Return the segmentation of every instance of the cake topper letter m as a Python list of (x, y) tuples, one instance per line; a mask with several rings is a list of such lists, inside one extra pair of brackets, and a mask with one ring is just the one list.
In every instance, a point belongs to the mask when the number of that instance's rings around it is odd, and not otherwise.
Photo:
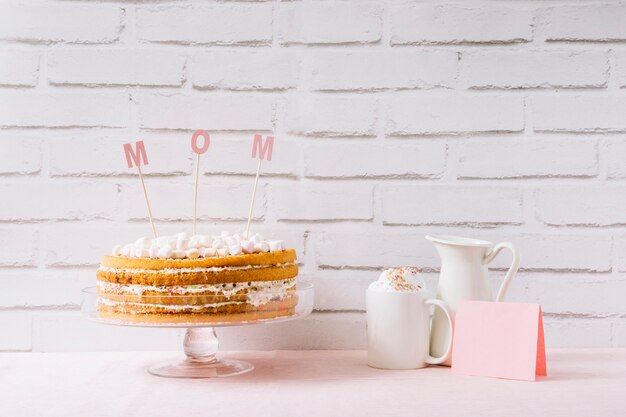
[(145, 146), (143, 141), (137, 141), (135, 144), (135, 148), (134, 151), (130, 143), (127, 143), (123, 145), (128, 168), (132, 168), (133, 164), (138, 167), (141, 165), (147, 165), (148, 163), (147, 152), (146, 154)]
[(254, 136), (254, 140), (252, 150), (252, 157), (253, 159), (257, 157), (258, 153), (260, 160), (264, 160), (267, 153), (267, 160), (271, 160), (273, 151), (274, 137), (270, 136), (266, 137), (265, 141), (262, 140), (262, 136), (258, 134)]

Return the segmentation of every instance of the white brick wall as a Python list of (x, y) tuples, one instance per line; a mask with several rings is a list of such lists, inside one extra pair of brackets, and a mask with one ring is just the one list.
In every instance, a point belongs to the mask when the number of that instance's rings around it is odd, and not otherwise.
[(130, 121), (128, 94), (121, 92), (65, 92), (51, 91), (47, 92), (25, 91), (14, 91), (0, 92), (0, 101), (3, 105), (0, 115), (0, 128), (33, 127), (47, 128), (62, 127), (66, 128), (81, 127), (125, 127)]
[(469, 7), (460, 2), (454, 5), (451, 1), (450, 5), (410, 5), (397, 7), (390, 11), (391, 23), (390, 31), (392, 44), (421, 44), (506, 43), (527, 42), (532, 39), (532, 13), (523, 8), (517, 9), (509, 7), (502, 7), (485, 2)]
[[(249, 157), (251, 133), (275, 134), (274, 160), (264, 163), (252, 228), (282, 238), (298, 250), (302, 276), (316, 282), (316, 313), (302, 322), (220, 331), (225, 348), (364, 348), (364, 290), (384, 266), (411, 265), (422, 267), (431, 290), (436, 286), (439, 258), (424, 234), (447, 233), (515, 243), (522, 254), (521, 270), (512, 287), (509, 300), (540, 302), (544, 308), (548, 346), (626, 346), (626, 89), (626, 1), (567, 0), (525, 1), (381, 1), (221, 2), (148, 0), (133, 2), (41, 0), (37, 2), (5, 1), (0, 8), (0, 222), (0, 350), (178, 349), (181, 332), (114, 328), (89, 323), (79, 315), (80, 289), (95, 282), (94, 268), (112, 245), (150, 233), (137, 178), (125, 165), (121, 143), (144, 139), (151, 164), (143, 169), (159, 232), (172, 233), (190, 227), (194, 159), (189, 148), (190, 132), (201, 127), (211, 132), (211, 148), (201, 161), (200, 229), (214, 231), (243, 229), (256, 165)], [(496, 289), (511, 257), (503, 254), (493, 263), (492, 282)]]
[(8, 49), (0, 51), (0, 62), (2, 62), (0, 69), (0, 85), (9, 86), (26, 86), (31, 87), (37, 84), (39, 65), (39, 55), (37, 52), (20, 50), (13, 50)]
[[(183, 53), (172, 51), (133, 49), (95, 49), (83, 51), (67, 50), (52, 51), (48, 56), (48, 80), (51, 84), (60, 85), (97, 85), (108, 86), (121, 85), (164, 86), (180, 86), (183, 82), (184, 68), (186, 57)], [(158, 66), (159, 70), (155, 71)]]
[(545, 11), (546, 24), (544, 31), (546, 40), (555, 41), (613, 41), (626, 40), (626, 29), (623, 25), (624, 13), (626, 13), (626, 8), (622, 2), (616, 0), (615, 4), (605, 4), (600, 7), (592, 4), (574, 7), (551, 7)]
[(450, 87), (454, 85), (457, 69), (458, 54), (453, 51), (420, 51), (390, 50), (385, 52), (359, 51), (349, 52), (328, 50), (315, 54), (311, 54), (311, 64), (310, 76), (312, 89), (331, 91), (372, 91), (395, 88), (400, 89), (433, 87), (437, 86)]
[(607, 53), (603, 51), (577, 51), (573, 50), (557, 51), (543, 51), (539, 50), (519, 51), (493, 51), (488, 50), (467, 53), (463, 57), (463, 66), (461, 76), (461, 82), (463, 86), (470, 88), (549, 88), (605, 87), (608, 77), (608, 66)]
[(334, 44), (373, 43), (381, 40), (383, 17), (383, 5), (373, 3), (365, 4), (337, 2), (330, 3), (306, 3), (283, 5), (278, 12), (278, 33), (279, 41), (283, 44)]
[(299, 80), (300, 65), (298, 55), (289, 51), (275, 51), (266, 49), (258, 50), (249, 50), (245, 49), (238, 51), (215, 51), (198, 53), (193, 57), (191, 78), (194, 87), (201, 89), (248, 90), (284, 90), (297, 87)]
[(626, 97), (617, 95), (609, 95), (603, 96), (566, 93), (552, 95), (538, 96), (530, 99), (530, 105), (532, 109), (532, 116), (534, 123), (533, 129), (537, 131), (556, 132), (622, 132), (626, 130), (626, 120), (622, 117), (626, 109)]
[(376, 132), (377, 102), (375, 98), (364, 98), (359, 96), (346, 97), (331, 95), (311, 95), (307, 94), (288, 99), (285, 111), (285, 125), (287, 133), (314, 136), (374, 136)]
[(104, 44), (113, 43), (119, 39), (125, 9), (111, 5), (100, 5), (96, 4), (88, 6), (78, 5), (67, 5), (60, 3), (48, 2), (48, 4), (29, 5), (19, 4), (21, 2), (11, 2), (0, 5), (0, 39), (5, 40), (35, 44), (65, 43), (72, 44)]
[(524, 130), (524, 99), (519, 96), (495, 95), (472, 95), (461, 93), (453, 94), (447, 93), (443, 95), (412, 95), (398, 94), (389, 98), (387, 102), (387, 126), (386, 133), (390, 135), (434, 135), (497, 132), (516, 132)]
[(218, 45), (241, 44), (271, 44), (273, 31), (272, 24), (272, 6), (264, 4), (254, 5), (240, 5), (194, 6), (190, 5), (170, 6), (144, 6), (136, 8), (136, 24), (135, 31), (138, 40), (149, 42), (181, 44), (213, 44)]

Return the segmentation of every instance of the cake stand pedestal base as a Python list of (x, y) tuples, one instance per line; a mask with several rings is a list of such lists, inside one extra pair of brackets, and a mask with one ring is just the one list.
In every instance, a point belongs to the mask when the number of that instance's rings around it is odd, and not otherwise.
[[(283, 310), (269, 311), (269, 318), (265, 309), (251, 308), (246, 320), (235, 320), (234, 316), (225, 321), (209, 320), (204, 321), (194, 320), (183, 322), (187, 317), (191, 319), (197, 317), (180, 314), (173, 314), (170, 321), (155, 321), (152, 314), (140, 314), (132, 315), (130, 320), (124, 319), (125, 313), (114, 318), (102, 311), (102, 299), (114, 296), (101, 297), (96, 286), (82, 290), (85, 296), (81, 307), (84, 315), (90, 320), (109, 325), (160, 328), (186, 328), (183, 346), (186, 357), (152, 366), (147, 370), (150, 374), (163, 377), (180, 378), (212, 378), (239, 375), (252, 371), (255, 367), (247, 362), (218, 358), (218, 340), (214, 329), (218, 327), (253, 325), (288, 321), (305, 317), (313, 311), (314, 297), (314, 289), (312, 283), (298, 281), (296, 289), (273, 291), (248, 290), (247, 303), (254, 307), (259, 300), (295, 303), (290, 313), (282, 316)], [(160, 298), (165, 297), (170, 305), (185, 305), (197, 303), (197, 301), (190, 301), (188, 295), (157, 296), (159, 300), (155, 302), (155, 296), (141, 296), (137, 299), (142, 304), (161, 303)], [(223, 302), (223, 296), (202, 296), (207, 305), (213, 297), (214, 302)]]
[(186, 359), (161, 363), (150, 367), (148, 373), (158, 376), (177, 378), (210, 378), (231, 376), (243, 374), (253, 370), (254, 366), (248, 362), (226, 359), (217, 359), (217, 355), (219, 343), (214, 328), (209, 327), (205, 328), (188, 328), (186, 331), (183, 345)]

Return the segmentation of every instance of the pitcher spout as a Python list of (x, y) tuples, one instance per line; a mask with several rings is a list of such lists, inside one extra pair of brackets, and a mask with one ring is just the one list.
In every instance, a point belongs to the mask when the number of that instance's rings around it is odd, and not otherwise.
[(489, 248), (493, 246), (493, 243), (488, 241), (478, 239), (461, 237), (448, 235), (426, 235), (425, 238), (430, 241), (436, 244), (440, 244), (454, 246), (461, 246), (480, 247)]

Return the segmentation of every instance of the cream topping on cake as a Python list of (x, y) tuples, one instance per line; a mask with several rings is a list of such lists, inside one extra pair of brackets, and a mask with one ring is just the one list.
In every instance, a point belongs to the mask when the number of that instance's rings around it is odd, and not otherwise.
[(146, 269), (120, 268), (114, 268), (100, 265), (99, 270), (104, 272), (117, 273), (123, 272), (136, 274), (135, 273), (171, 274), (175, 274), (173, 275), (188, 273), (213, 272), (219, 272), (229, 270), (239, 270), (260, 269), (276, 267), (283, 267), (296, 265), (296, 262), (292, 262), (288, 263), (271, 264), (255, 265), (234, 266), (214, 267), (181, 268), (168, 268), (156, 270)]
[(185, 259), (194, 259), (202, 257), (216, 257), (233, 256), (243, 254), (275, 252), (284, 250), (284, 242), (280, 240), (267, 240), (258, 233), (246, 238), (245, 233), (233, 234), (225, 231), (218, 235), (190, 235), (184, 232), (169, 236), (162, 236), (155, 238), (142, 237), (133, 243), (122, 245), (116, 245), (112, 250), (112, 255), (136, 258)]

